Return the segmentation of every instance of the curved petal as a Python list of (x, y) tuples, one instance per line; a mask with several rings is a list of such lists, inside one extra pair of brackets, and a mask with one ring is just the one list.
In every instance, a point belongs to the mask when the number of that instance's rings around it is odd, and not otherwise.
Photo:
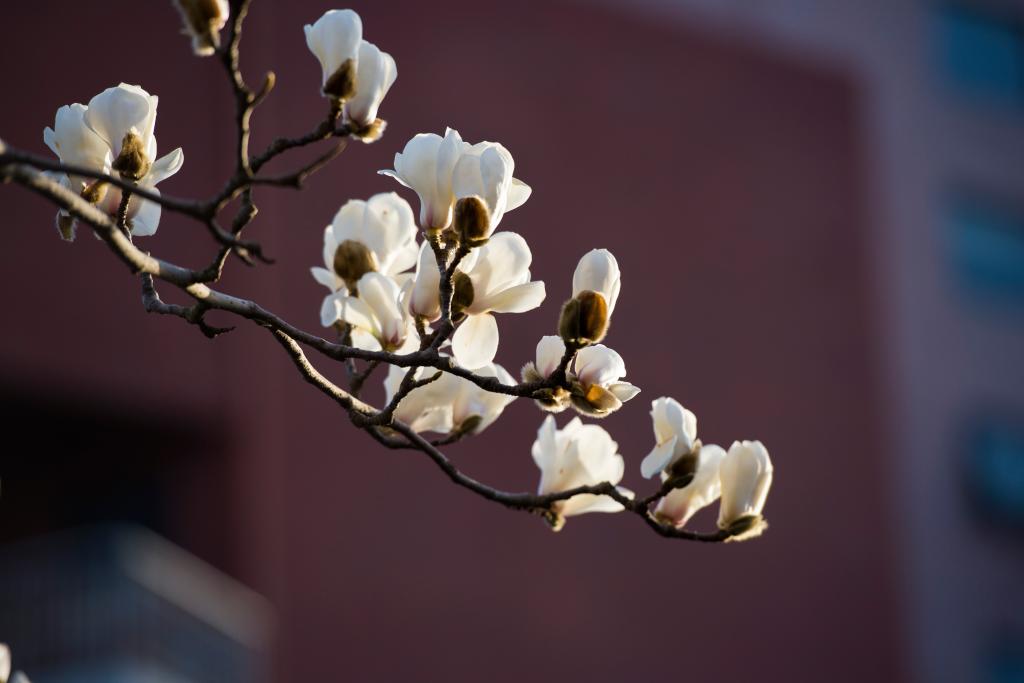
[(565, 502), (561, 510), (561, 514), (566, 517), (588, 513), (599, 512), (613, 513), (624, 510), (623, 506), (608, 496), (600, 495), (583, 494), (574, 497)]
[(92, 98), (84, 113), (84, 121), (111, 149), (115, 158), (119, 153), (124, 136), (133, 128), (137, 130), (147, 148), (152, 134), (152, 123), (151, 118), (155, 116), (155, 103), (148, 93), (140, 87), (122, 83), (116, 87), (109, 88)]
[(355, 96), (346, 103), (346, 111), (350, 119), (363, 126), (367, 126), (376, 120), (380, 104), (397, 77), (397, 67), (391, 55), (380, 50), (376, 45), (364, 40), (359, 44)]
[(608, 391), (622, 402), (625, 403), (640, 393), (641, 389), (627, 382), (614, 382), (607, 387)]
[(582, 291), (588, 290), (600, 293), (604, 296), (608, 304), (609, 316), (613, 311), (617, 300), (620, 287), (621, 275), (617, 261), (608, 249), (595, 249), (582, 256), (573, 275), (573, 293), (574, 297)]
[(327, 287), (333, 292), (338, 290), (341, 288), (342, 284), (333, 272), (321, 267), (311, 267), (311, 273), (314, 279), (319, 283)]
[[(161, 207), (158, 203), (147, 200), (140, 200), (138, 206), (137, 212), (131, 217), (131, 232), (133, 237), (150, 236), (156, 233), (158, 227), (161, 215)], [(148, 188), (151, 192), (160, 193), (154, 188)], [(138, 198), (133, 198), (134, 202)]]
[(381, 351), (382, 347), (376, 337), (371, 333), (360, 328), (354, 328), (351, 332), (351, 340), (354, 347), (370, 351)]
[(641, 464), (641, 473), (644, 478), (649, 479), (665, 469), (671, 463), (677, 441), (676, 437), (672, 437), (667, 441), (654, 447), (650, 453), (645, 457)]
[(304, 30), (308, 48), (317, 58), (323, 69), (323, 86), (346, 60), (358, 58), (358, 48), (362, 39), (362, 23), (358, 14), (350, 9), (326, 11), (313, 25), (305, 25)]
[(499, 333), (496, 319), (491, 315), (487, 313), (469, 316), (457, 329), (452, 340), (452, 348), (454, 356), (459, 365), (467, 369), (473, 370), (492, 362), (496, 354), (499, 341)]
[(337, 296), (340, 303), (339, 318), (353, 326), (369, 333), (375, 337), (379, 337), (380, 331), (374, 312), (367, 303), (357, 296)]
[(146, 185), (154, 185), (177, 173), (183, 164), (184, 156), (181, 148), (178, 148), (154, 162), (149, 173), (145, 179)]
[(507, 205), (505, 211), (511, 211), (523, 205), (528, 200), (532, 193), (532, 188), (525, 183), (513, 177), (509, 188)]
[(483, 300), (496, 293), (515, 285), (521, 284), (529, 281), (529, 268), (532, 262), (532, 253), (525, 239), (515, 232), (500, 232), (491, 237), (487, 244), (480, 248), (473, 268), (468, 273), (473, 283), (477, 299)]
[(541, 338), (536, 347), (536, 368), (541, 375), (546, 378), (552, 374), (557, 368), (566, 350), (564, 342), (558, 335), (549, 335)]
[(521, 313), (538, 308), (546, 297), (545, 283), (541, 281), (532, 281), (522, 284), (513, 286), (486, 298), (479, 302), (474, 301), (471, 310), (479, 307), (498, 313)]
[(596, 384), (604, 387), (626, 375), (625, 363), (619, 354), (606, 346), (598, 344), (581, 349), (576, 355), (575, 370), (581, 382), (587, 385)]
[(323, 301), (320, 311), (320, 317), (321, 325), (325, 327), (330, 327), (341, 318), (341, 309), (342, 311), (341, 301), (348, 293), (333, 293), (326, 296)]

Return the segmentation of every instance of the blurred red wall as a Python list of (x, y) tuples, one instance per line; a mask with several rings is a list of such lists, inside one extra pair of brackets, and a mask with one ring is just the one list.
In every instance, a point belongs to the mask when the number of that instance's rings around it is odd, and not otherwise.
[[(400, 77), (381, 109), (389, 124), (385, 137), (371, 147), (355, 143), (302, 193), (259, 191), (260, 216), (248, 235), (263, 242), (278, 264), (251, 270), (234, 261), (221, 289), (254, 297), (297, 324), (316, 330), (321, 290), (307, 271), (319, 262), (322, 228), (345, 199), (399, 188), (377, 174), (414, 133), (456, 127), (467, 140), (499, 140), (514, 153), (518, 176), (534, 187), (534, 196), (502, 224), (526, 236), (534, 251), (534, 278), (547, 281), (549, 300), (538, 312), (502, 317), (499, 361), (514, 373), (532, 354), (537, 337), (551, 331), (578, 257), (592, 247), (609, 247), (622, 265), (625, 284), (608, 344), (621, 353), (641, 396), (605, 422), (627, 460), (626, 486), (644, 490), (638, 464), (651, 446), (648, 401), (671, 394), (697, 413), (705, 443), (757, 437), (769, 445), (778, 474), (766, 511), (772, 530), (760, 541), (721, 548), (661, 540), (626, 515), (578, 517), (554, 535), (536, 518), (506, 511), (454, 488), (422, 456), (381, 451), (299, 378), (266, 332), (249, 325), (211, 342), (178, 320), (144, 314), (136, 281), (87, 234), (70, 246), (57, 240), (50, 206), (14, 187), (0, 190), (8, 247), (0, 251), (0, 283), (6, 292), (7, 333), (0, 336), (0, 373), (10, 385), (65, 399), (130, 406), (171, 423), (197, 422), (224, 434), (227, 485), (181, 489), (179, 542), (269, 595), (280, 615), (275, 653), (277, 680), (413, 680), (632, 679), (881, 681), (900, 677), (888, 510), (879, 490), (889, 456), (877, 420), (881, 400), (874, 372), (857, 87), (843, 74), (701, 33), (568, 2), (414, 2), (397, 0), (360, 5), (366, 37), (396, 56)], [(160, 188), (173, 195), (210, 195), (229, 171), (231, 103), (216, 64), (191, 58), (170, 4), (117, 1), (103, 4), (23, 3), (6, 9), (7, 38), (0, 46), (7, 106), (0, 107), (0, 138), (42, 154), (42, 131), (61, 104), (82, 101), (123, 79), (161, 96), (157, 132), (162, 152), (184, 147), (185, 168)], [(306, 49), (301, 28), (328, 7), (312, 0), (277, 3), (255, 1), (243, 43), (245, 72), (253, 83), (272, 66), (279, 86), (254, 118), (254, 146), (311, 128), (323, 113), (318, 66)], [(528, 453), (542, 415), (520, 400), (486, 434), (449, 450), (470, 474), (514, 491), (533, 488), (537, 474)], [(167, 258), (200, 265), (213, 250), (202, 228), (165, 213), (158, 235), (145, 244)], [(189, 509), (219, 510), (220, 520), (197, 518)], [(144, 458), (145, 443), (123, 444)]]

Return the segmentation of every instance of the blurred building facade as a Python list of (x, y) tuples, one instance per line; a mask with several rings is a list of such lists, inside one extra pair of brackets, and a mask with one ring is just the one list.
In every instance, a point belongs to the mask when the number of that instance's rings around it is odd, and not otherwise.
[[(885, 380), (882, 396), (890, 458), (884, 485), (899, 533), (905, 639), (911, 647), (910, 670), (919, 681), (1024, 681), (1024, 410), (1024, 3), (1012, 0), (864, 0), (645, 0), (628, 5), (745, 42), (754, 41), (791, 56), (844, 70), (855, 79), (861, 100), (869, 188), (871, 261), (875, 277), (872, 304)], [(865, 492), (869, 506), (877, 492)]]
[[(529, 676), (606, 681), (685, 674), (695, 680), (1008, 681), (1022, 661), (1021, 428), (1024, 405), (1021, 239), (1024, 196), (1019, 7), (1009, 4), (796, 0), (670, 0), (495, 3), (394, 0), (358, 5), (369, 38), (396, 56), (401, 76), (381, 111), (390, 124), (381, 143), (351, 147), (301, 195), (259, 192), (260, 219), (251, 232), (279, 261), (272, 269), (230, 265), (223, 290), (252, 297), (301, 326), (316, 330), (321, 290), (306, 274), (319, 260), (321, 230), (343, 200), (397, 188), (377, 175), (412, 134), (453, 125), (469, 140), (501, 140), (535, 195), (502, 224), (525, 235), (534, 249), (534, 277), (548, 281), (549, 302), (539, 313), (502, 319), (501, 364), (517, 369), (551, 327), (577, 257), (595, 245), (615, 251), (627, 277), (609, 344), (623, 354), (641, 398), (605, 422), (627, 459), (627, 484), (639, 488), (638, 463), (651, 444), (645, 401), (670, 393), (698, 412), (705, 441), (762, 438), (772, 450), (778, 476), (767, 512), (773, 528), (762, 541), (731, 548), (693, 548), (652, 538), (627, 518), (579, 519), (555, 536), (535, 523), (454, 490), (427, 462), (378, 451), (301, 381), (264, 331), (243, 326), (211, 343), (181, 321), (142, 314), (135, 284), (92, 238), (59, 245), (50, 225), (52, 208), (14, 189), (0, 195), (15, 246), (0, 253), (0, 284), (31, 287), (7, 304), (18, 329), (0, 338), (4, 429), (32, 447), (3, 456), (0, 543), (84, 523), (131, 521), (155, 530), (269, 597), (278, 623), (273, 649), (276, 680), (317, 680), (343, 673), (355, 680), (517, 681)], [(181, 196), (205, 196), (229, 173), (231, 101), (211, 60), (191, 60), (169, 4), (122, 1), (101, 12), (66, 5), (56, 23), (46, 3), (19, 5), (7, 20), (25, 28), (0, 47), (0, 57), (25, 65), (5, 76), (22, 106), (0, 110), (0, 137), (45, 154), (39, 137), (58, 107), (125, 79), (160, 95), (160, 150), (185, 147), (186, 168), (160, 189)], [(318, 68), (303, 44), (301, 27), (326, 9), (320, 0), (256, 2), (242, 46), (250, 80), (273, 67), (279, 86), (254, 118), (256, 148), (279, 134), (300, 132), (322, 116)], [(451, 451), (471, 474), (517, 491), (536, 485), (528, 448), (541, 417), (519, 401), (486, 434)], [(122, 35), (138, 56), (82, 72), (66, 70), (81, 32), (104, 36), (113, 14), (129, 9), (148, 29)], [(203, 232), (166, 214), (152, 249), (190, 264), (206, 258)], [(44, 24), (55, 33), (44, 45), (34, 32)]]

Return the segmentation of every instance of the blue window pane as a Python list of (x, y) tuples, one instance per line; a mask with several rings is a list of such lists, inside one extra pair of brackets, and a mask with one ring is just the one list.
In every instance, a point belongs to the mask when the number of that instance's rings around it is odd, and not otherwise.
[(939, 62), (946, 79), (971, 98), (990, 100), (1024, 107), (1024, 29), (1021, 24), (1001, 16), (986, 14), (974, 8), (955, 6), (940, 10), (937, 22)]
[(947, 216), (947, 229), (953, 264), (958, 276), (972, 292), (983, 294), (988, 298), (1024, 302), (1024, 217), (996, 204), (989, 204), (979, 200), (960, 200), (953, 201)]
[(968, 444), (967, 480), (972, 498), (977, 504), (981, 512), (991, 521), (1018, 529), (1024, 528), (1024, 424), (993, 421), (980, 424), (973, 432)]

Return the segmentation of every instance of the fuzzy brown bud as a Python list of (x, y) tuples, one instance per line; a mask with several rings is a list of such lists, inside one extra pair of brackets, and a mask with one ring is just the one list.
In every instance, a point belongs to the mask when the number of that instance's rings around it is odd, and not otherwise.
[(152, 163), (147, 154), (141, 137), (137, 131), (132, 128), (123, 138), (120, 152), (111, 167), (124, 178), (134, 181), (139, 181), (148, 174)]
[(338, 101), (346, 101), (352, 98), (356, 92), (357, 74), (356, 61), (350, 58), (343, 62), (339, 68), (329, 77), (322, 90), (324, 94)]
[(596, 384), (584, 387), (578, 383), (573, 388), (571, 397), (573, 406), (579, 413), (596, 418), (602, 418), (619, 409), (622, 405), (622, 401), (606, 389)]
[(583, 346), (600, 342), (606, 334), (609, 320), (608, 307), (603, 295), (593, 291), (587, 290), (581, 292), (563, 306), (559, 323), (559, 334), (565, 343)]
[(461, 244), (471, 248), (481, 246), (487, 242), (490, 234), (490, 213), (486, 203), (478, 196), (469, 196), (458, 200), (455, 206), (453, 226)]
[(106, 197), (108, 186), (106, 182), (101, 180), (97, 180), (84, 188), (80, 194), (83, 199), (92, 204), (98, 204)]
[(452, 278), (453, 290), (451, 309), (451, 316), (453, 321), (457, 321), (464, 317), (466, 309), (473, 303), (474, 297), (474, 289), (472, 281), (469, 276), (458, 270)]
[(226, 23), (228, 16), (228, 8), (225, 0), (175, 0), (175, 4), (181, 14), (185, 28), (185, 32), (192, 37), (194, 54), (198, 56), (211, 56), (219, 46), (219, 31)]
[(377, 269), (376, 258), (367, 246), (361, 242), (353, 240), (344, 240), (337, 248), (334, 255), (333, 266), (335, 273), (345, 281), (346, 285), (350, 290), (354, 290), (357, 283), (362, 276)]

